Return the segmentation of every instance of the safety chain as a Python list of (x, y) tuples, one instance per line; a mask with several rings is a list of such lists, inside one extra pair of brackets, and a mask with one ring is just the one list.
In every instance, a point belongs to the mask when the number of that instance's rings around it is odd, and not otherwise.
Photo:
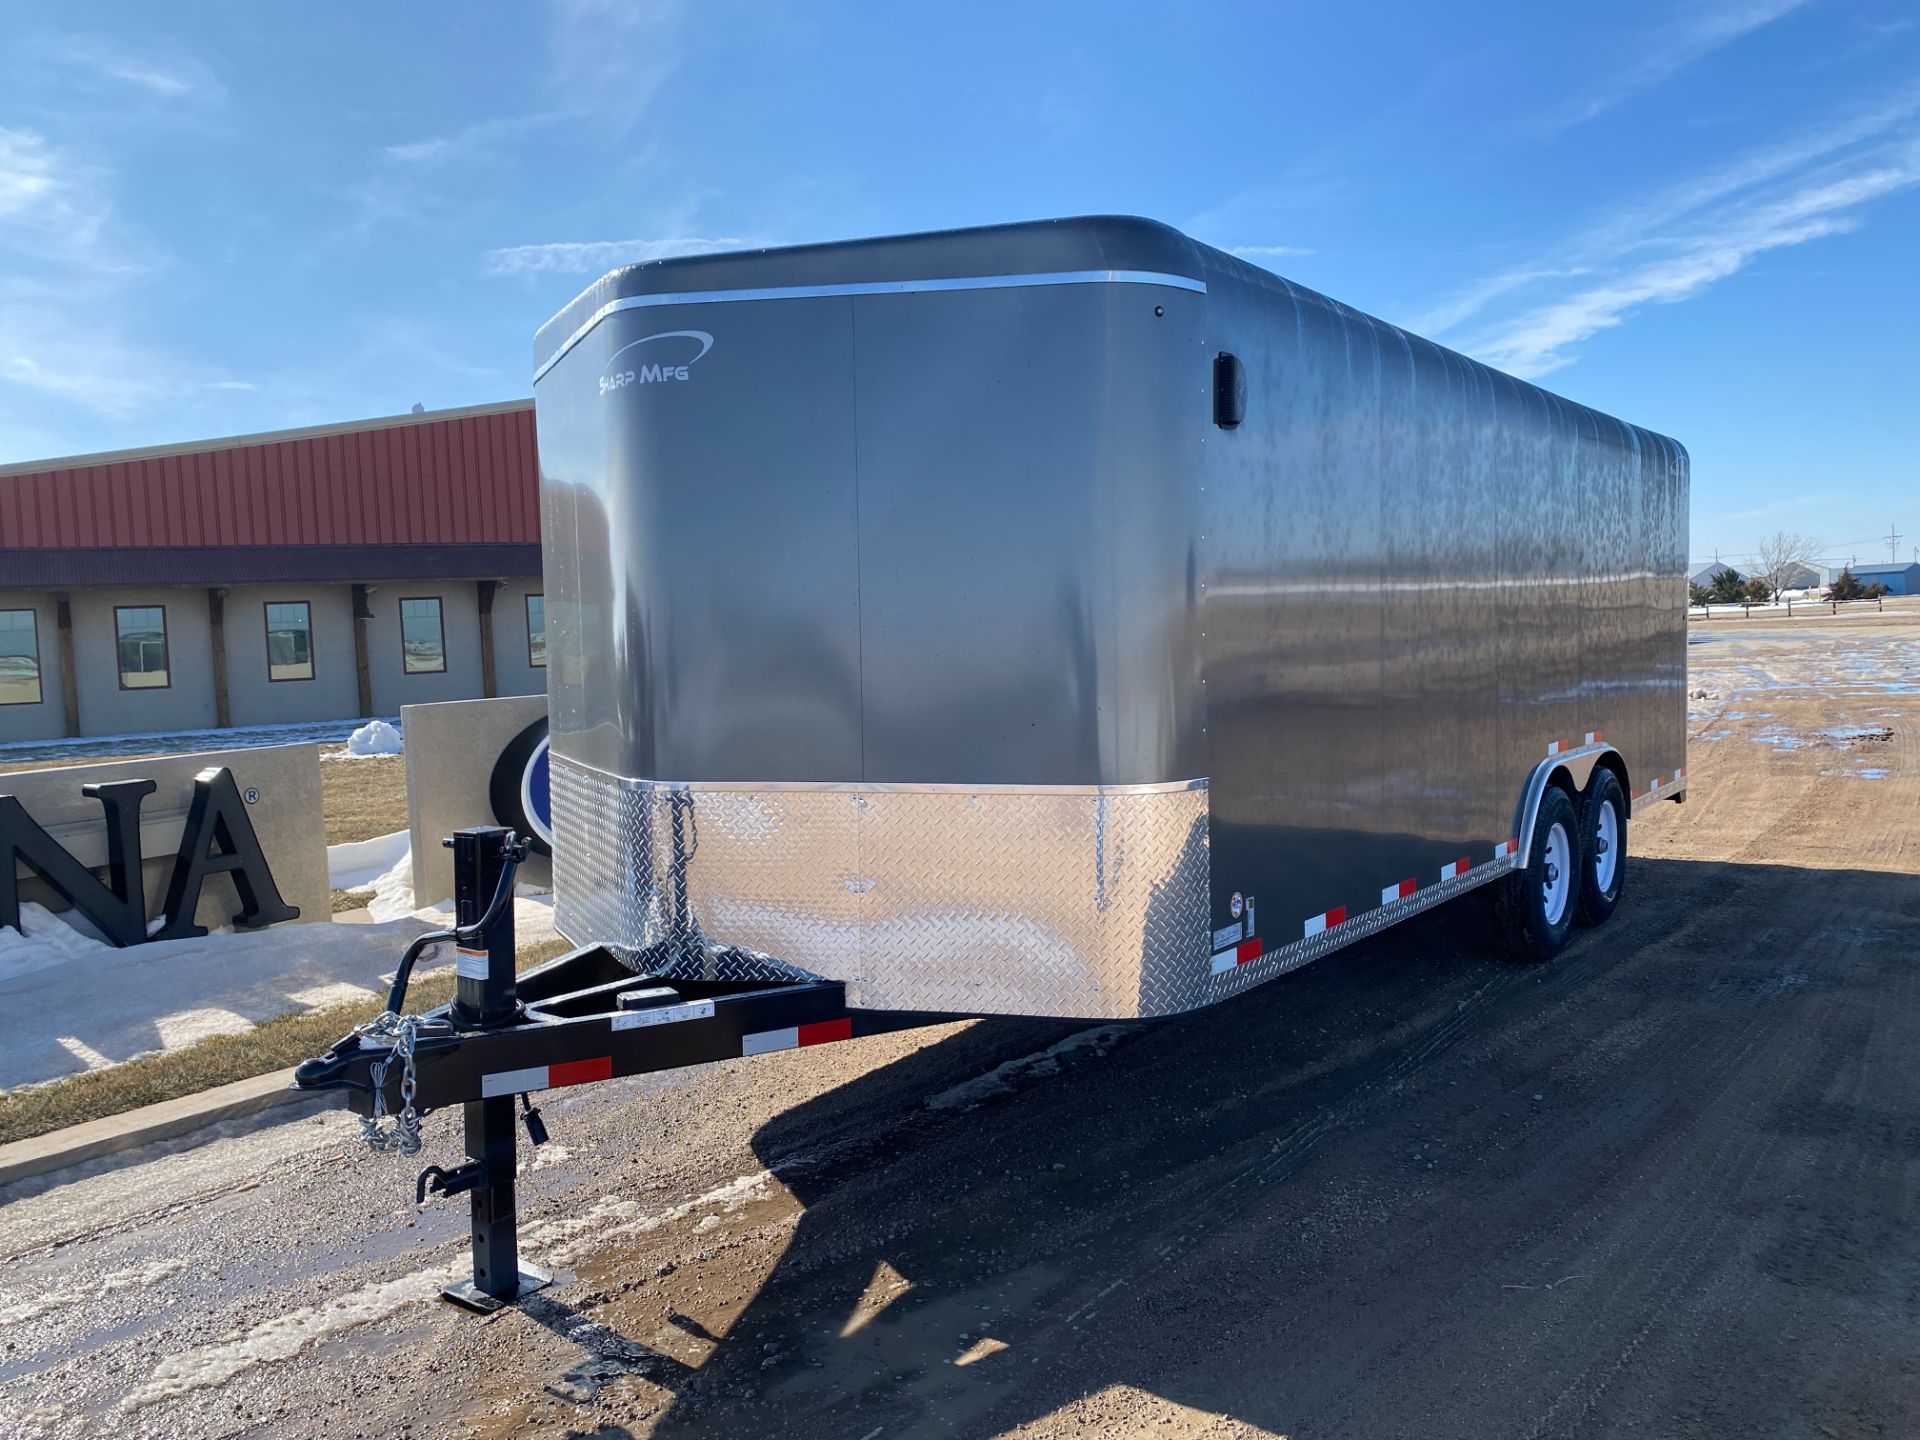
[[(390, 1011), (356, 1029), (361, 1036), (377, 1041), (391, 1036), (391, 1054), (369, 1067), (373, 1091), (373, 1116), (360, 1118), (362, 1138), (375, 1153), (413, 1155), (422, 1149), (421, 1121), (413, 1102), (417, 1086), (414, 1053), (420, 1017), (399, 1017)], [(402, 1106), (397, 1116), (388, 1116), (385, 1087), (389, 1068), (397, 1057), (402, 1067), (400, 1083)], [(390, 1118), (394, 1121), (390, 1128), (382, 1123)]]

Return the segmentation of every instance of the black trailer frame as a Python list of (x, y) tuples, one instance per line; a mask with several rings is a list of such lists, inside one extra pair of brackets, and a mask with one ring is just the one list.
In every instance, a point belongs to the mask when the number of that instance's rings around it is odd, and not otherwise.
[[(649, 974), (644, 953), (631, 965), (599, 946), (584, 947), (516, 976), (512, 905), (500, 903), (524, 846), (510, 830), (488, 827), (458, 831), (447, 843), (455, 851), (456, 929), (438, 937), (458, 946), (456, 998), (403, 1023), (399, 1018), (410, 964), (404, 961), (387, 1014), (296, 1069), (296, 1084), (304, 1090), (340, 1090), (374, 1137), (382, 1120), (463, 1105), (467, 1162), (451, 1170), (431, 1165), (419, 1175), (415, 1195), (470, 1193), (473, 1279), (445, 1287), (446, 1297), (484, 1314), (550, 1282), (551, 1275), (519, 1260), (517, 1238), (515, 1101), (534, 1146), (548, 1138), (530, 1093), (937, 1024), (967, 1016), (848, 1009), (843, 983), (806, 978), (772, 982), (658, 978)], [(417, 1124), (410, 1137), (382, 1136), (381, 1148), (418, 1153)], [(714, 946), (713, 968), (720, 969), (735, 952)]]

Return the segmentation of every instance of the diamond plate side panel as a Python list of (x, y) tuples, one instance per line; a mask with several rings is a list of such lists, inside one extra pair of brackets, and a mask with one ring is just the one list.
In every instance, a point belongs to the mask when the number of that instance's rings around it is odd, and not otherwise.
[[(557, 924), (571, 938), (631, 950), (667, 946), (669, 972), (749, 979), (785, 978), (798, 970), (847, 982), (849, 1002), (867, 1008), (1110, 1018), (1171, 1014), (1209, 1000), (1208, 794), (1205, 788), (1025, 790), (898, 786), (746, 789), (655, 784), (607, 776), (556, 757), (552, 760)], [(754, 959), (731, 954), (715, 969), (712, 944), (756, 953)]]

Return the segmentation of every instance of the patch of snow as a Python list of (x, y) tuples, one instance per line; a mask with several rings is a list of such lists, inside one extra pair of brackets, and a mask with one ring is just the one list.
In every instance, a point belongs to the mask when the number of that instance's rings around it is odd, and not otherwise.
[(329, 760), (345, 760), (400, 755), (404, 753), (402, 732), (394, 725), (384, 720), (376, 719), (355, 729), (349, 737), (343, 750), (325, 754), (323, 758)]
[(100, 1299), (129, 1290), (146, 1288), (187, 1269), (187, 1259), (169, 1258), (109, 1272), (86, 1281), (70, 1282), (0, 1306), (0, 1326), (11, 1326), (31, 1321), (54, 1311)]
[(0, 928), (0, 981), (23, 976), (38, 970), (93, 956), (112, 948), (95, 933), (91, 934), (35, 902), (23, 901), (20, 905), (21, 929)]
[(1060, 1073), (1062, 1059), (1081, 1050), (1091, 1050), (1096, 1057), (1106, 1055), (1130, 1033), (1132, 1026), (1110, 1025), (1076, 1032), (1040, 1052), (1003, 1063), (991, 1071), (938, 1093), (926, 1100), (927, 1108), (938, 1111), (967, 1111)]
[(209, 1035), (242, 1030), (267, 1019), (333, 1001), (334, 997), (372, 989), (422, 927), (412, 919), (389, 925), (292, 924), (118, 948), (90, 939), (37, 906), (22, 904), (27, 934), (0, 929), (0, 1092), (182, 1046)]
[(379, 878), (391, 871), (400, 860), (408, 858), (410, 849), (410, 830), (401, 830), (362, 841), (346, 842), (327, 846), (330, 889), (353, 891), (371, 889)]
[(271, 725), (177, 731), (135, 732), (106, 736), (18, 741), (0, 745), (0, 762), (29, 762), (38, 758), (69, 760), (168, 755), (202, 751), (253, 748), (264, 745), (337, 742), (348, 738), (361, 721), (351, 719), (293, 722)]
[(392, 865), (369, 884), (357, 888), (371, 891), (373, 898), (367, 909), (376, 924), (412, 917), (415, 912), (410, 849), (402, 852)]

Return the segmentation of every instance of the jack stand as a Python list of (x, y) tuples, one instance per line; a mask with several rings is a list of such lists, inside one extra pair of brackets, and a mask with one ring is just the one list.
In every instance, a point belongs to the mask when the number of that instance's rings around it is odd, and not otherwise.
[[(465, 1138), (468, 1163), (449, 1174), (432, 1169), (421, 1176), (421, 1184), (446, 1194), (470, 1191), (473, 1279), (444, 1287), (443, 1296), (478, 1313), (490, 1313), (551, 1283), (550, 1272), (519, 1262), (517, 1251), (515, 1097), (509, 1094), (465, 1102)], [(523, 1015), (517, 996), (512, 898), (485, 934), (485, 948), (462, 948), (457, 956), (458, 992), (451, 1014), (457, 1028), (482, 1030), (515, 1023)], [(510, 846), (518, 844), (512, 831), (494, 826), (457, 831), (453, 840), (457, 924), (470, 927), (481, 919), (498, 887)], [(545, 1134), (530, 1118), (529, 1133), (537, 1142)]]
[[(477, 1313), (488, 1314), (552, 1283), (550, 1271), (518, 1261), (515, 1198), (516, 1143), (514, 1097), (503, 1096), (465, 1103), (465, 1132), (469, 1164), (443, 1178), (423, 1176), (424, 1182), (449, 1194), (470, 1187), (473, 1279), (444, 1286), (443, 1297)], [(462, 1183), (471, 1174), (472, 1184)]]

